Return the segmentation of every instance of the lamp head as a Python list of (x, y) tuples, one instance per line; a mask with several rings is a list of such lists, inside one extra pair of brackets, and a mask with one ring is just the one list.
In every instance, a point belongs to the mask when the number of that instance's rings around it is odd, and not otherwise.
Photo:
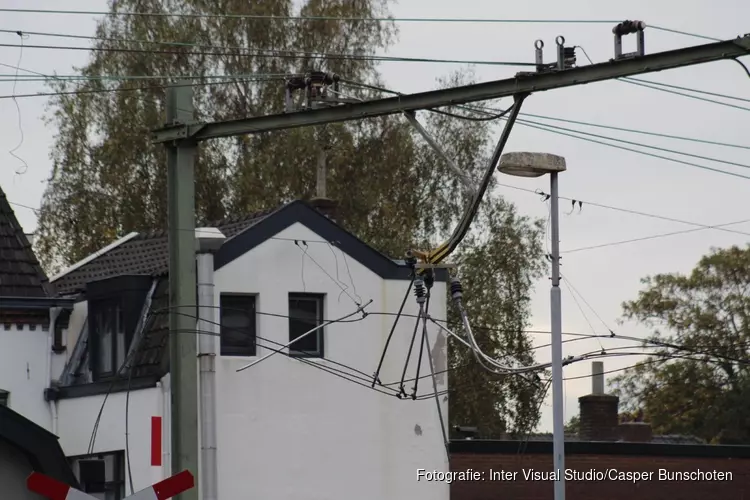
[(534, 178), (542, 176), (546, 174), (562, 172), (566, 170), (566, 162), (564, 157), (547, 153), (517, 152), (513, 152), (502, 155), (497, 167), (500, 172), (509, 175), (520, 177)]

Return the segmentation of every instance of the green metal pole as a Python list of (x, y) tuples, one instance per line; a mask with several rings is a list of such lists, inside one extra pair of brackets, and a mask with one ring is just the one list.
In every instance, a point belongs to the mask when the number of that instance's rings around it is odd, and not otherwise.
[[(200, 488), (198, 483), (199, 469), (197, 365), (196, 335), (188, 333), (195, 330), (197, 313), (196, 301), (195, 234), (195, 202), (194, 169), (196, 146), (194, 141), (184, 139), (166, 143), (168, 187), (169, 294), (169, 325), (171, 413), (171, 450), (173, 475), (187, 469), (195, 477), (195, 487), (180, 495), (178, 500), (198, 500)], [(167, 124), (188, 123), (193, 122), (193, 89), (189, 82), (181, 82), (167, 89)]]

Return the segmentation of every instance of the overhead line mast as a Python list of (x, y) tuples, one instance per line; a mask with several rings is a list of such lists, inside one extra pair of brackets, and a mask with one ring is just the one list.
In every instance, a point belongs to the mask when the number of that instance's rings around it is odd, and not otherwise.
[[(644, 22), (626, 21), (614, 27), (615, 58), (603, 63), (575, 67), (575, 47), (566, 47), (563, 37), (557, 37), (557, 63), (545, 64), (542, 55), (543, 43), (536, 42), (536, 72), (522, 73), (508, 79), (360, 102), (339, 98), (337, 78), (312, 72), (303, 83), (310, 105), (301, 110), (229, 121), (206, 123), (192, 123), (193, 89), (189, 82), (178, 82), (167, 90), (167, 122), (163, 128), (153, 132), (153, 142), (164, 144), (167, 150), (168, 188), (170, 307), (170, 331), (191, 331), (196, 325), (186, 313), (195, 307), (196, 279), (195, 275), (194, 206), (195, 195), (194, 176), (195, 149), (198, 142), (210, 139), (273, 131), (404, 113), (411, 115), (409, 122), (417, 123), (414, 112), (512, 96), (514, 104), (490, 162), (479, 186), (471, 186), (473, 197), (461, 221), (448, 241), (433, 251), (418, 253), (426, 267), (438, 265), (452, 252), (464, 237), (474, 217), (524, 99), (532, 93), (574, 86), (739, 57), (750, 53), (750, 34), (730, 40), (645, 55)], [(188, 470), (198, 475), (198, 412), (196, 407), (197, 381), (195, 337), (174, 334), (169, 336), (171, 369), (173, 470)], [(637, 40), (636, 52), (622, 54), (622, 36), (635, 33)], [(181, 500), (197, 499), (198, 487), (182, 495)], [(322, 95), (330, 85), (334, 91), (334, 96)], [(423, 136), (426, 131), (416, 128)]]

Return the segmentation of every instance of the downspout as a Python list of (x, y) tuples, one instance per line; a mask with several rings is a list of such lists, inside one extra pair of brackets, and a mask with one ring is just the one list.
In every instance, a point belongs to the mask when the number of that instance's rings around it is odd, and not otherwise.
[[(56, 327), (56, 323), (59, 316), (63, 309), (60, 307), (51, 307), (49, 312), (50, 316), (49, 326), (48, 330), (49, 334), (49, 341), (47, 357), (46, 376), (46, 382), (49, 388), (52, 386), (52, 358), (54, 355), (54, 343)], [(58, 434), (58, 409), (56, 400), (51, 400), (47, 403), (49, 404), (51, 419), (51, 432), (56, 435)]]
[(217, 310), (215, 306), (214, 263), (214, 253), (221, 245), (226, 237), (217, 229), (211, 228), (200, 228), (196, 230), (197, 265), (198, 307), (198, 339), (200, 426), (201, 450), (200, 483), (202, 491), (202, 500), (218, 500), (218, 482), (216, 412), (216, 374), (215, 369), (216, 347), (216, 338), (219, 333)]

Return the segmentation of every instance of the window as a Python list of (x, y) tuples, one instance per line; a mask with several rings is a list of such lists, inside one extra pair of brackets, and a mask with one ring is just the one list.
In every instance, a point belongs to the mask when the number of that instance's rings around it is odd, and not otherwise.
[(125, 476), (124, 453), (121, 451), (92, 455), (75, 457), (70, 460), (73, 471), (79, 481), (82, 491), (97, 499), (104, 500), (121, 500), (125, 498)]
[(324, 329), (320, 328), (313, 333), (305, 335), (309, 331), (323, 323), (324, 299), (323, 295), (294, 293), (289, 295), (289, 341), (297, 340), (290, 347), (289, 354), (295, 356), (324, 357)]
[(92, 321), (95, 351), (93, 358), (95, 380), (116, 375), (125, 361), (127, 347), (126, 334), (121, 305), (119, 300), (100, 300), (92, 302)]
[(9, 397), (10, 393), (8, 391), (0, 390), (0, 406), (6, 406), (7, 408), (9, 401)]
[(255, 296), (251, 295), (231, 294), (221, 294), (220, 303), (221, 318), (220, 347), (220, 354), (226, 356), (256, 356)]

